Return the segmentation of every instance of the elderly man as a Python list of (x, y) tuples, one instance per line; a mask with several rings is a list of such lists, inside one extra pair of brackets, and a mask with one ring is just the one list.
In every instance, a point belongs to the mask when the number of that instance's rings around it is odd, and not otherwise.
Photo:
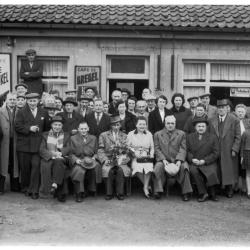
[(147, 120), (148, 122), (148, 118), (149, 114), (146, 110), (147, 105), (145, 100), (138, 100), (136, 104), (136, 116), (144, 116)]
[(211, 119), (217, 116), (217, 108), (211, 105), (210, 104), (210, 98), (211, 94), (209, 93), (205, 93), (202, 95), (200, 95), (201, 103), (203, 103), (205, 106), (205, 110), (209, 120), (210, 119)]
[(193, 117), (194, 117), (196, 113), (196, 108), (198, 104), (199, 97), (197, 96), (193, 96), (191, 97), (190, 97), (186, 100), (189, 102), (191, 113), (192, 111)]
[(7, 96), (6, 103), (0, 109), (0, 122), (3, 134), (3, 137), (1, 143), (1, 158), (0, 156), (1, 161), (0, 166), (1, 166), (0, 171), (0, 193), (4, 193), (4, 185), (6, 177), (10, 174), (10, 187), (11, 191), (19, 191), (19, 174), (17, 158), (16, 151), (16, 137), (14, 129), (14, 123), (16, 112), (16, 94), (10, 93)]
[(207, 130), (208, 122), (206, 118), (198, 117), (193, 120), (193, 124), (195, 127), (196, 132), (192, 133), (187, 136), (187, 158), (189, 165), (190, 169), (190, 173), (194, 180), (197, 187), (199, 196), (198, 198), (198, 202), (203, 202), (207, 200), (209, 196), (206, 185), (210, 189), (210, 193), (212, 201), (218, 201), (215, 192), (215, 185), (219, 184), (219, 180), (217, 174), (217, 160), (219, 156), (219, 147), (218, 140), (215, 135), (208, 132)]
[(22, 108), (26, 105), (26, 95), (22, 94), (17, 94), (16, 108), (16, 112), (17, 111)]
[(109, 107), (109, 114), (116, 114), (118, 110), (117, 111), (117, 107), (116, 104), (118, 100), (122, 99), (122, 95), (121, 90), (116, 89), (116, 90), (113, 91), (111, 96), (112, 100), (112, 102), (110, 102)]
[(84, 118), (86, 118), (87, 114), (88, 114), (92, 111), (88, 108), (90, 100), (93, 100), (90, 98), (85, 94), (86, 95), (82, 95), (80, 98), (80, 107), (75, 111), (77, 112)]
[(69, 89), (65, 91), (66, 97), (67, 98), (73, 98), (76, 102), (77, 94), (77, 90), (75, 89)]
[(156, 160), (156, 164), (154, 168), (154, 172), (155, 176), (154, 181), (154, 197), (158, 200), (161, 196), (162, 191), (167, 177), (166, 173), (172, 175), (181, 186), (182, 189), (183, 201), (189, 201), (189, 194), (193, 191), (190, 182), (190, 178), (188, 169), (188, 165), (186, 161), (186, 139), (185, 132), (180, 130), (176, 129), (176, 120), (174, 116), (170, 115), (165, 118), (165, 128), (155, 133), (154, 138)]
[(36, 60), (36, 51), (32, 49), (30, 49), (26, 51), (26, 55), (27, 59), (26, 61), (22, 61), (20, 71), (20, 76), (24, 81), (24, 82), (28, 87), (28, 92), (31, 93), (31, 92), (38, 93), (41, 97), (41, 95), (43, 91), (43, 85), (42, 81), (43, 69), (42, 63)]
[(30, 195), (32, 199), (38, 199), (39, 184), (40, 170), (40, 158), (39, 151), (40, 145), (42, 138), (42, 134), (44, 127), (45, 112), (42, 108), (38, 107), (39, 99), (39, 93), (31, 93), (26, 95), (27, 101), (27, 105), (22, 109), (18, 111), (16, 118), (15, 129), (17, 133), (17, 145), (18, 161), (20, 165), (21, 175), (21, 189), (27, 196)]
[(124, 200), (124, 177), (128, 177), (131, 173), (130, 169), (127, 165), (127, 161), (123, 163), (123, 161), (119, 164), (116, 158), (115, 147), (120, 148), (126, 146), (127, 135), (120, 131), (121, 125), (120, 121), (120, 117), (115, 115), (111, 117), (111, 128), (108, 132), (104, 132), (100, 135), (99, 140), (98, 158), (102, 165), (102, 170), (103, 176), (106, 180), (106, 195), (105, 199), (110, 200), (113, 198), (114, 194), (113, 186), (113, 182), (115, 182), (115, 187), (116, 195), (118, 200)]
[(145, 98), (147, 105), (146, 111), (149, 113), (155, 110), (156, 104), (156, 97), (153, 95), (150, 94), (145, 97)]
[(151, 94), (152, 94), (152, 91), (148, 88), (144, 88), (142, 92), (142, 99), (145, 100), (146, 100), (146, 97)]
[(71, 177), (74, 184), (76, 197), (76, 202), (82, 202), (86, 196), (84, 184), (86, 177), (88, 185), (87, 190), (88, 194), (93, 196), (96, 191), (96, 173), (95, 168), (100, 168), (99, 163), (96, 161), (97, 155), (98, 142), (96, 137), (88, 133), (89, 129), (88, 124), (84, 121), (79, 124), (78, 131), (76, 135), (72, 136), (70, 141), (71, 157), (70, 157), (73, 168), (71, 173)]
[(215, 130), (215, 133), (219, 141), (220, 153), (219, 162), (219, 166), (221, 181), (222, 186), (225, 186), (226, 190), (226, 195), (229, 199), (233, 197), (233, 189), (234, 185), (238, 183), (238, 159), (237, 155), (239, 151), (240, 147), (241, 133), (239, 120), (232, 114), (227, 112), (227, 108), (228, 102), (224, 99), (222, 100), (218, 100), (217, 103), (218, 115), (211, 120), (211, 123)]

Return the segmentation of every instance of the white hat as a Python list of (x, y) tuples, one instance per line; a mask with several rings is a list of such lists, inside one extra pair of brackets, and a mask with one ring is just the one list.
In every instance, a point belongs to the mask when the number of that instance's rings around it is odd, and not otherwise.
[(174, 176), (179, 172), (179, 168), (176, 164), (172, 163), (168, 163), (170, 164), (163, 164), (165, 165), (164, 168), (167, 173), (172, 176)]

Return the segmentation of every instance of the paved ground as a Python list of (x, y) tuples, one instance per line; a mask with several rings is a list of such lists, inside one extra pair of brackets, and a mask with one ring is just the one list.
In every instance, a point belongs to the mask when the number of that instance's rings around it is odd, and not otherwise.
[(216, 203), (211, 201), (204, 203), (199, 203), (194, 199), (187, 203), (182, 202), (178, 195), (172, 195), (159, 201), (145, 199), (139, 191), (123, 201), (114, 200), (105, 201), (103, 196), (87, 198), (83, 203), (77, 204), (71, 196), (64, 205), (54, 200), (45, 200), (40, 199), (35, 201), (20, 194), (8, 193), (0, 197), (0, 244), (7, 245), (23, 244), (54, 245), (80, 245), (153, 245), (157, 246), (168, 245), (172, 246), (181, 245), (250, 245), (250, 200), (237, 194), (232, 200), (220, 196), (220, 202)]

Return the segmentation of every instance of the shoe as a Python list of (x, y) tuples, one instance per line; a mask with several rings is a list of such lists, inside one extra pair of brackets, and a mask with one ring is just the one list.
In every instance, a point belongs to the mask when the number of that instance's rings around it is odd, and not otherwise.
[(208, 194), (206, 193), (202, 195), (198, 198), (198, 202), (205, 202), (208, 198)]
[(75, 201), (81, 203), (79, 202), (83, 202), (83, 200), (81, 196), (81, 193), (80, 193), (76, 194), (76, 196)]
[(186, 202), (187, 200), (188, 202), (190, 198), (189, 198), (188, 194), (184, 194), (182, 197), (182, 200)]
[(30, 193), (27, 191), (24, 192), (25, 197), (26, 195), (27, 197), (32, 195), (32, 193)]
[(39, 197), (38, 193), (32, 193), (31, 198), (34, 199), (38, 199)]
[(143, 187), (144, 195), (148, 200), (151, 196), (150, 195), (150, 194), (149, 190), (144, 188)]
[(66, 200), (66, 196), (67, 195), (63, 194), (59, 196), (58, 197), (58, 201), (61, 202), (65, 202)]
[(118, 194), (117, 197), (118, 200), (124, 200), (124, 195)]
[(232, 198), (233, 196), (233, 190), (232, 186), (228, 186), (228, 190), (226, 194), (227, 199), (228, 198)]
[(160, 193), (155, 193), (154, 195), (154, 199), (161, 199), (161, 197)]
[(82, 199), (83, 199), (87, 197), (87, 193), (83, 192), (81, 192), (80, 195)]
[(111, 195), (106, 195), (105, 198), (105, 200), (109, 200), (113, 199), (113, 196)]
[(211, 200), (215, 202), (219, 201), (218, 197), (216, 195), (212, 195), (214, 196), (211, 196)]

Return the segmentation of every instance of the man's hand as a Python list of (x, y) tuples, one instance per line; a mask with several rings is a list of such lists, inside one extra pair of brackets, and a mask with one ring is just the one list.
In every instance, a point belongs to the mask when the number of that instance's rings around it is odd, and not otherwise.
[(194, 165), (199, 165), (199, 160), (197, 159), (192, 159), (192, 163), (196, 164)]
[(199, 163), (199, 165), (204, 165), (205, 164), (205, 160), (200, 160)]
[(170, 164), (169, 163), (167, 160), (163, 160), (164, 165)]
[(82, 162), (80, 159), (78, 159), (74, 162), (76, 162), (76, 164), (80, 165)]
[(232, 150), (232, 157), (236, 157), (236, 152)]
[(30, 74), (30, 72), (26, 72), (23, 74), (28, 75)]
[(35, 133), (36, 132), (40, 129), (36, 126), (31, 126), (30, 129), (30, 131)]
[(177, 161), (176, 164), (180, 169), (181, 163), (181, 161)]

